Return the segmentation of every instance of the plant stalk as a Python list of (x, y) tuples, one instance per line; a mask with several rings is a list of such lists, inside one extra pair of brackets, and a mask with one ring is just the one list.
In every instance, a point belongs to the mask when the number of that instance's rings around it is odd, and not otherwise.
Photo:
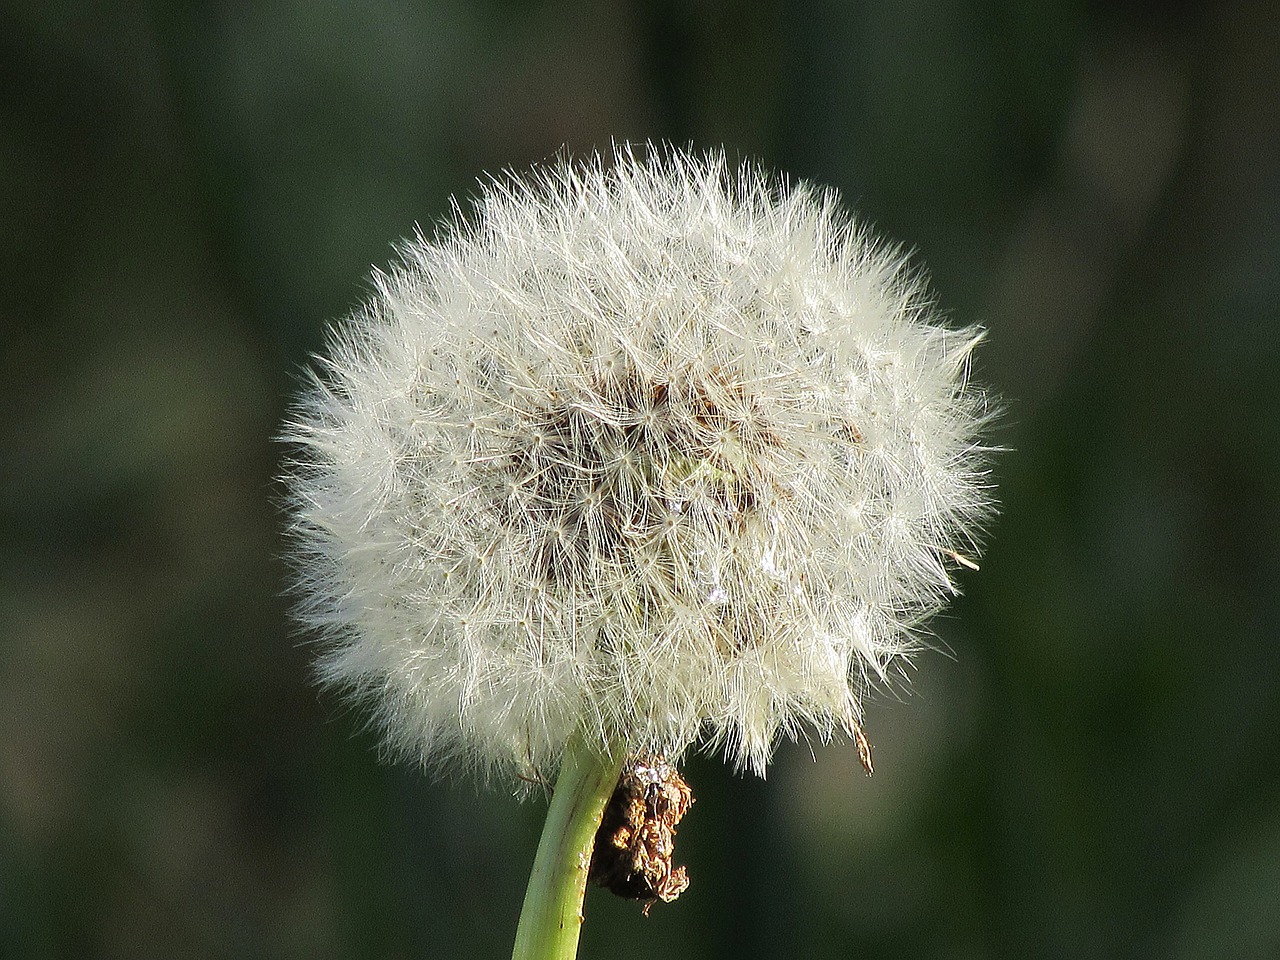
[(512, 960), (575, 960), (583, 916), (582, 905), (594, 842), (604, 809), (617, 784), (626, 751), (616, 748), (611, 756), (603, 756), (598, 749), (575, 736), (566, 750), (534, 861), (515, 940)]

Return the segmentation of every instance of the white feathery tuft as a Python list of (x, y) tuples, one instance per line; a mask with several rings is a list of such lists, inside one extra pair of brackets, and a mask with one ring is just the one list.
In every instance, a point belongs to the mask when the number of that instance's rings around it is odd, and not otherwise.
[(641, 158), (625, 148), (578, 166), (563, 162), (486, 184), (471, 215), (403, 245), (399, 264), (376, 276), (373, 299), (333, 332), (329, 349), (285, 431), (298, 452), (287, 468), (301, 616), (325, 638), (322, 679), (375, 703), (390, 746), (432, 765), (452, 757), (491, 770), (547, 776), (573, 734), (676, 758), (702, 737), (736, 763), (762, 773), (780, 733), (857, 734), (864, 689), (918, 644), (922, 622), (956, 591), (949, 572), (976, 554), (975, 537), (992, 509), (981, 430), (989, 417), (986, 398), (967, 381), (969, 355), (982, 334), (941, 326), (900, 253), (880, 247), (840, 211), (835, 194), (783, 182), (749, 166), (731, 170), (722, 156), (661, 152)]

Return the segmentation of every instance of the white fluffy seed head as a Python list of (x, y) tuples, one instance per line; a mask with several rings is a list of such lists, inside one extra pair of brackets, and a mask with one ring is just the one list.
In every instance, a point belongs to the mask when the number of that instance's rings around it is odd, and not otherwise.
[(977, 331), (947, 329), (932, 318), (917, 278), (839, 212), (835, 195), (781, 182), (752, 167), (730, 170), (723, 157), (667, 152), (640, 159), (625, 149), (582, 165), (562, 163), (486, 185), (469, 214), (428, 239), (409, 240), (367, 305), (334, 331), (328, 353), (286, 430), (298, 453), (287, 468), (302, 616), (326, 638), (322, 678), (374, 703), (391, 747), (430, 764), (452, 756), (486, 768), (548, 774), (573, 733), (675, 758), (700, 737), (760, 773), (780, 733), (811, 729), (823, 737), (857, 728), (863, 690), (917, 643), (920, 624), (955, 590), (949, 575), (990, 509), (980, 431), (987, 404), (965, 379)]

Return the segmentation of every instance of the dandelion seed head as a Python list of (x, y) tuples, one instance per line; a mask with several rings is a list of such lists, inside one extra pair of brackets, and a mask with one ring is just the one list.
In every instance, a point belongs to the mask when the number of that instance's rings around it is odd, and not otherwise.
[(762, 771), (780, 735), (856, 733), (865, 688), (918, 645), (923, 623), (954, 591), (955, 558), (976, 556), (975, 538), (991, 508), (981, 434), (988, 405), (966, 376), (978, 331), (949, 329), (933, 317), (918, 277), (841, 212), (834, 195), (709, 157), (668, 152), (640, 158), (623, 149), (580, 165), (563, 162), (486, 184), (469, 215), (406, 243), (364, 307), (339, 326), (285, 433), (297, 452), (287, 470), (301, 616), (325, 638), (322, 679), (374, 704), (392, 748), (430, 764), (456, 758), (482, 768), (546, 774), (574, 734), (674, 759), (698, 740), (723, 749), (732, 763)]

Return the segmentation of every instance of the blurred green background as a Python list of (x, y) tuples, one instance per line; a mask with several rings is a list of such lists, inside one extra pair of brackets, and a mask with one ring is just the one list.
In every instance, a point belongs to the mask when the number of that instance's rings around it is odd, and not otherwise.
[(951, 318), (990, 328), (976, 373), (1006, 400), (997, 473), (1002, 508), (980, 573), (962, 575), (966, 595), (938, 624), (940, 650), (920, 656), (914, 687), (880, 694), (868, 711), (879, 770), (868, 782), (850, 746), (783, 745), (765, 783), (698, 756), (685, 771), (700, 796), (680, 835), (692, 888), (645, 920), (634, 905), (589, 893), (583, 958), (1280, 958), (1280, 313), (1280, 11), (1275, 3), (684, 0), (530, 3), (517, 0), (179, 2), (175, 0), (2, 1), (0, 11), (0, 953), (4, 958), (486, 958), (507, 956), (544, 804), (380, 763), (361, 717), (311, 686), (308, 649), (283, 601), (276, 425), (324, 326), (364, 297), (370, 266), (392, 258), (391, 241), (433, 221), (485, 171), (644, 137), (725, 149), (840, 188), (851, 206), (926, 264)]

